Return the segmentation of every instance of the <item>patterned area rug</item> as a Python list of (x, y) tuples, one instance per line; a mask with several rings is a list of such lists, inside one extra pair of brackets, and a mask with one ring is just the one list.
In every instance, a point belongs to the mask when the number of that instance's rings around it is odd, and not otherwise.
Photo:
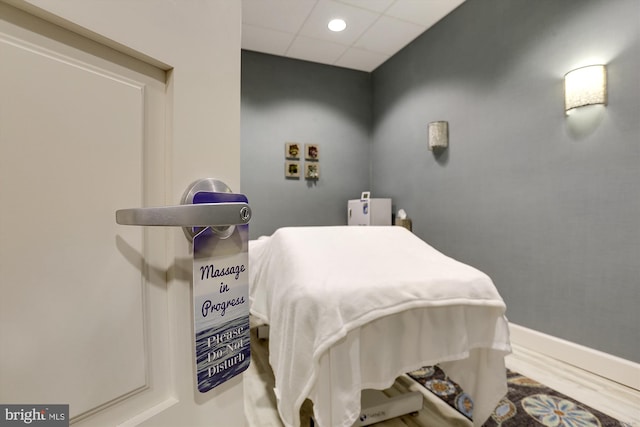
[[(508, 393), (506, 397), (501, 400), (483, 427), (537, 427), (541, 426), (554, 427), (632, 427), (628, 424), (621, 422), (576, 401), (544, 385), (513, 371), (507, 370)], [(447, 378), (444, 372), (437, 366), (423, 368), (407, 374), (466, 417), (472, 420), (473, 412), (473, 403), (469, 396), (454, 382)]]

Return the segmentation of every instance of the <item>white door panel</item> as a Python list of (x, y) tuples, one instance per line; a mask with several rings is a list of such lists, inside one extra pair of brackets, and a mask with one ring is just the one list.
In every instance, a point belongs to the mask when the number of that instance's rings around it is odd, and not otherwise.
[(165, 76), (164, 72), (0, 3), (0, 229), (0, 403), (69, 403), (72, 421), (88, 425), (114, 425), (171, 399), (166, 283), (167, 253), (167, 231), (117, 226), (113, 212), (121, 207), (165, 204)]

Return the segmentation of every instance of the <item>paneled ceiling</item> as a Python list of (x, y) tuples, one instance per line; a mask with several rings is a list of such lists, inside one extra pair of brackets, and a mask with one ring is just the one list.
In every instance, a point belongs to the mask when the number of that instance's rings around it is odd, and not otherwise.
[[(376, 68), (461, 4), (465, 0), (242, 0), (242, 49), (370, 72)], [(326, 26), (332, 18), (342, 18), (348, 26), (341, 32), (332, 32)]]

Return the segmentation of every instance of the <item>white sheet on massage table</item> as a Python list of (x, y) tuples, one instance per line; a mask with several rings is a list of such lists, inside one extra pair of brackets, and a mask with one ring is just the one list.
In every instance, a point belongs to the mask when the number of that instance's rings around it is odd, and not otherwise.
[(402, 227), (291, 227), (277, 230), (272, 236), (249, 242), (249, 263), (251, 312), (271, 325), (269, 349), (271, 365), (274, 371), (279, 412), (285, 426), (299, 426), (299, 409), (306, 397), (313, 401), (316, 420), (320, 426), (352, 426), (360, 412), (360, 391), (364, 388), (387, 388), (401, 374), (424, 365), (438, 364), (474, 399), (474, 425), (481, 426), (506, 391), (504, 356), (511, 351), (504, 303), (488, 276), (478, 270), (443, 255)]

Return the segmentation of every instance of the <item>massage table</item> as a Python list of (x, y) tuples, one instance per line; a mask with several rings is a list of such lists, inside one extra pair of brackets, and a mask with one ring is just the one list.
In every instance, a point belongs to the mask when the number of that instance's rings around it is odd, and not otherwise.
[(269, 361), (275, 376), (275, 393), (278, 411), (284, 426), (299, 427), (299, 409), (306, 398), (312, 400), (315, 424), (321, 427), (352, 427), (361, 412), (362, 389), (384, 389), (390, 387), (400, 375), (423, 366), (437, 364), (473, 398), (473, 426), (481, 426), (507, 391), (504, 358), (511, 351), (505, 304), (490, 278), (479, 270), (444, 255), (404, 228), (391, 226), (280, 227), (272, 235), (249, 241), (249, 297), (251, 314), (269, 325)]

